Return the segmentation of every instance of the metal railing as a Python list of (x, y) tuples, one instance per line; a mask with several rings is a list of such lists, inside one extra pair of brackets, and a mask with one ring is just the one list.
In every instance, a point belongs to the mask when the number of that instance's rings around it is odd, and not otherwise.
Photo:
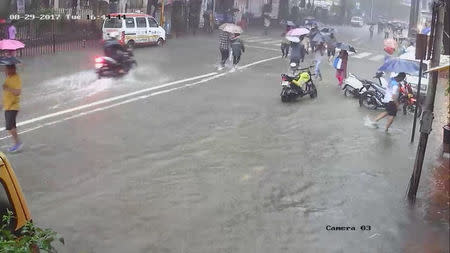
[(82, 48), (99, 46), (102, 36), (101, 29), (99, 25), (93, 22), (89, 22), (76, 20), (57, 20), (59, 21), (37, 22), (23, 22), (16, 25), (17, 31), (16, 39), (19, 40), (25, 44), (25, 48), (17, 50), (17, 56), (34, 56), (54, 53), (62, 51), (68, 51)]

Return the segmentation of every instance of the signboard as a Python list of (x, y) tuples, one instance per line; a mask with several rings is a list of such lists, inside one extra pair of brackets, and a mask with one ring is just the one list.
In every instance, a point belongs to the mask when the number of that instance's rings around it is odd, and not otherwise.
[(17, 13), (20, 14), (24, 14), (25, 12), (25, 0), (17, 0)]

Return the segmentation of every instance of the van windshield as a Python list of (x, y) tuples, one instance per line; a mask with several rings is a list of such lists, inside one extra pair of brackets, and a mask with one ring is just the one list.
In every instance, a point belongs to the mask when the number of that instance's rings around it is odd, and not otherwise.
[(112, 18), (110, 19), (106, 19), (104, 24), (104, 28), (122, 28), (122, 19)]

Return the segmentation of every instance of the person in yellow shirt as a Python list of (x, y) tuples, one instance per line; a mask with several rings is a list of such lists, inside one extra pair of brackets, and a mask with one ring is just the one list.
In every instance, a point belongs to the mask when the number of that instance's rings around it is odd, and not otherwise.
[(295, 90), (296, 90), (300, 93), (302, 93), (304, 92), (303, 85), (304, 84), (310, 80), (310, 76), (307, 72), (303, 72), (303, 73), (297, 75), (292, 81), (291, 87)]
[(8, 130), (12, 137), (14, 141), (14, 146), (7, 151), (11, 152), (16, 152), (20, 151), (23, 145), (18, 136), (17, 132), (16, 123), (16, 119), (18, 112), (20, 108), (21, 82), (20, 76), (17, 74), (15, 65), (7, 65), (5, 69), (6, 75), (6, 79), (3, 85), (3, 109), (5, 112), (5, 116), (6, 130)]

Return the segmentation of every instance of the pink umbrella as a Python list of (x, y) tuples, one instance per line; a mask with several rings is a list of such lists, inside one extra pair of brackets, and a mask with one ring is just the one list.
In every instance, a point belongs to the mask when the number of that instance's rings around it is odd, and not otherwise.
[(306, 28), (296, 28), (291, 30), (285, 35), (288, 36), (300, 36), (305, 35), (310, 33), (310, 31)]
[(1, 40), (0, 43), (0, 50), (16, 50), (22, 48), (26, 47), (25, 46), (22, 42), (15, 40), (11, 40), (5, 39), (7, 40)]

